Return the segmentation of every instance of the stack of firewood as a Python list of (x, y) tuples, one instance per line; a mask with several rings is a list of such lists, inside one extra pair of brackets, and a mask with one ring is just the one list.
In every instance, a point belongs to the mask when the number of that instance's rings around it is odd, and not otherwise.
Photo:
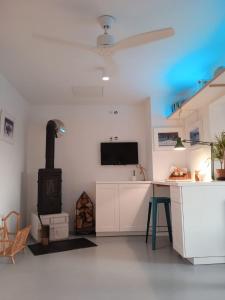
[(76, 203), (76, 213), (75, 211), (76, 216), (75, 223), (75, 227), (76, 233), (81, 234), (86, 234), (93, 233), (94, 231), (94, 207), (93, 203), (89, 197), (84, 191)]

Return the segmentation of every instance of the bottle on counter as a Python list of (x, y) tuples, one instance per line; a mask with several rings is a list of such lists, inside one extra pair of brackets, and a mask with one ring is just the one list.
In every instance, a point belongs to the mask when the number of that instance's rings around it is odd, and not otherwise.
[(195, 181), (200, 181), (200, 171), (199, 170), (195, 170)]
[(136, 172), (137, 171), (133, 170), (132, 179), (131, 177), (132, 181), (136, 181)]

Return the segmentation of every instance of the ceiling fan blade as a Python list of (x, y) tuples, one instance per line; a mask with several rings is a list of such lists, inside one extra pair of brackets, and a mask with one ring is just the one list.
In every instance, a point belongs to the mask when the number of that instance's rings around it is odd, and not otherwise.
[(72, 47), (78, 48), (87, 51), (89, 51), (98, 55), (103, 59), (105, 65), (109, 68), (111, 73), (115, 74), (117, 71), (117, 66), (113, 60), (112, 57), (112, 50), (109, 48), (99, 48), (76, 42), (67, 41), (57, 37), (48, 36), (36, 33), (32, 34), (32, 38), (39, 39), (46, 42), (55, 44), (63, 46)]
[(152, 31), (147, 32), (139, 34), (132, 36), (120, 41), (113, 46), (113, 51), (116, 51), (125, 49), (135, 47), (149, 43), (155, 41), (173, 36), (175, 32), (174, 33), (174, 29), (170, 27), (171, 28), (166, 28), (158, 30)]
[(95, 49), (94, 47), (84, 44), (76, 42), (73, 42), (61, 39), (62, 38), (48, 36), (36, 33), (35, 33), (31, 36), (36, 39), (37, 39), (51, 43), (56, 44), (63, 46), (66, 46), (78, 48), (84, 50), (93, 52)]

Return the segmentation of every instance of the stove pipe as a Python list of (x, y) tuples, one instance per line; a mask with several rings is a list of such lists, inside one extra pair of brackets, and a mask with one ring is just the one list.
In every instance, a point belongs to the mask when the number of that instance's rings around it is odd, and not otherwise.
[(45, 168), (48, 169), (54, 169), (54, 165), (55, 147), (55, 138), (59, 138), (61, 136), (65, 133), (65, 128), (63, 123), (59, 120), (52, 120), (48, 121), (46, 129), (46, 161)]
[(61, 190), (62, 174), (62, 170), (58, 168), (54, 169), (55, 139), (59, 137), (65, 133), (65, 129), (63, 123), (59, 120), (51, 120), (47, 122), (46, 133), (46, 160), (44, 169), (39, 169), (38, 174), (38, 206), (37, 204), (38, 211), (38, 215), (53, 214), (61, 213), (61, 205), (62, 207), (61, 199), (62, 195)]
[(45, 158), (46, 158), (45, 168), (48, 169), (54, 169), (54, 165), (55, 147), (55, 138), (57, 137), (56, 134), (56, 124), (53, 120), (49, 120), (51, 121), (48, 121), (46, 129), (46, 154)]

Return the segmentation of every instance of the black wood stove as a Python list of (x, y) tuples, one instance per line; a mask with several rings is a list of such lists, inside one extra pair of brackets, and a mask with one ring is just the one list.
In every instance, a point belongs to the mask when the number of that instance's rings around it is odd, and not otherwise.
[(62, 201), (62, 170), (54, 167), (55, 142), (55, 139), (65, 132), (64, 126), (62, 122), (58, 120), (51, 120), (47, 122), (46, 133), (46, 163), (44, 169), (39, 169), (38, 174), (38, 202), (37, 207), (38, 211), (38, 215), (42, 215), (51, 214), (61, 213)]

